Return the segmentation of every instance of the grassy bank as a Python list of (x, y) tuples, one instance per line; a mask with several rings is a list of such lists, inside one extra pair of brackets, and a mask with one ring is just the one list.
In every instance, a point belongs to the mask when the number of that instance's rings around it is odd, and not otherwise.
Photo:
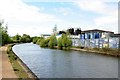
[(19, 78), (29, 78), (29, 76), (28, 75), (19, 63), (17, 58), (18, 57), (14, 55), (12, 51), (12, 46), (14, 45), (9, 45), (7, 51), (8, 56), (12, 66), (15, 73), (18, 77)]
[(90, 52), (101, 54), (113, 56), (120, 57), (120, 49), (116, 49), (108, 48), (91, 48), (77, 47), (73, 47), (70, 49), (75, 50), (83, 51)]
[(8, 47), (7, 51), (8, 57), (10, 61), (12, 66), (15, 73), (19, 79), (32, 78), (32, 80), (34, 80), (38, 77), (36, 76), (35, 76), (29, 68), (19, 59), (20, 58), (16, 56), (12, 50), (12, 46), (15, 44), (10, 44)]

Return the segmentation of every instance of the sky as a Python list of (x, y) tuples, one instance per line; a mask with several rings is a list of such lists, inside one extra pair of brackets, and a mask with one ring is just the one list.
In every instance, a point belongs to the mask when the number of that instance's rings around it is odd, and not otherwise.
[(17, 34), (17, 33), (21, 35), (25, 33), (26, 34), (28, 34), (32, 36), (38, 36), (42, 34), (51, 34), (56, 23), (57, 25), (58, 31), (61, 30), (65, 30), (72, 27), (75, 28), (81, 28), (81, 30), (86, 30), (97, 29), (111, 31), (118, 33), (118, 0), (0, 0), (0, 19), (4, 19), (5, 22), (8, 26), (8, 32), (10, 36), (13, 36)]

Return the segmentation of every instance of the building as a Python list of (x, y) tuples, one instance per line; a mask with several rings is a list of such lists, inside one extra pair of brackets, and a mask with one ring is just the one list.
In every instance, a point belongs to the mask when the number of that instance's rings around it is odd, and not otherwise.
[(110, 48), (120, 48), (120, 34), (114, 34), (109, 37), (111, 37), (109, 41), (110, 43), (108, 44), (112, 47)]
[(41, 34), (41, 37), (48, 38), (52, 35), (49, 34)]
[(109, 37), (109, 36), (114, 34), (114, 32), (101, 30), (95, 29), (91, 30), (86, 30), (81, 32), (80, 39), (93, 39), (104, 38)]

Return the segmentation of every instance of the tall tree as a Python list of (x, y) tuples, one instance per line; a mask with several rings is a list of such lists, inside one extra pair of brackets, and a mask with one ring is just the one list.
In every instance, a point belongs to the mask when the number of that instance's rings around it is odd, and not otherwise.
[(12, 41), (11, 40), (7, 32), (8, 26), (7, 28), (7, 24), (4, 28), (3, 26), (4, 22), (2, 19), (0, 22), (0, 45), (3, 45), (8, 43)]
[(53, 33), (56, 34), (57, 32), (57, 25), (56, 23), (53, 29)]
[(57, 39), (55, 35), (52, 35), (50, 38), (50, 40), (48, 44), (49, 47), (52, 48), (55, 46), (57, 46)]

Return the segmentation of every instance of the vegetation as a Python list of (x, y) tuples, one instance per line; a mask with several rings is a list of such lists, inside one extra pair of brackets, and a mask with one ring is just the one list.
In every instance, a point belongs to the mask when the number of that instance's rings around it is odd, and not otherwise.
[(59, 39), (58, 37), (58, 41), (57, 45), (59, 49), (62, 49), (63, 48), (62, 41), (62, 37), (60, 37)]
[(72, 46), (72, 42), (68, 36), (67, 34), (62, 34), (62, 38), (61, 36), (58, 40), (58, 48), (61, 49), (68, 49)]
[(45, 39), (43, 38), (40, 42), (40, 46), (43, 47), (48, 47), (48, 44), (50, 39), (49, 38)]
[(32, 40), (30, 36), (26, 34), (22, 34), (24, 35), (20, 38), (20, 42), (27, 43), (32, 42)]
[(56, 34), (53, 34), (52, 36), (46, 39), (42, 37), (34, 37), (33, 39), (33, 43), (35, 43), (41, 46), (41, 47), (45, 47), (54, 48), (56, 46), (58, 46), (59, 49), (68, 49), (72, 46), (72, 42), (68, 35), (69, 34), (62, 34), (62, 35), (57, 41)]
[(36, 37), (32, 37), (32, 42), (35, 44), (39, 44), (40, 42), (43, 38), (44, 37), (40, 37), (34, 36)]
[(46, 39), (42, 37), (33, 37), (33, 41), (32, 42), (41, 46), (42, 47), (56, 48), (54, 47), (58, 46), (59, 49), (68, 49), (72, 46), (72, 42), (68, 35), (69, 34), (61, 34), (63, 35), (59, 38), (58, 39), (57, 41), (56, 34), (53, 34), (52, 36)]
[(21, 38), (22, 37), (18, 34), (16, 35), (12, 38), (13, 42), (18, 43), (20, 42)]
[(91, 50), (93, 50), (101, 52), (106, 52), (104, 53), (116, 56), (120, 56), (120, 50), (118, 49), (106, 48), (94, 48)]
[(45, 38), (42, 37), (38, 37), (36, 41), (36, 44), (40, 45), (41, 40)]
[(55, 35), (52, 35), (50, 38), (48, 45), (50, 48), (54, 48), (54, 46), (57, 46), (57, 39)]
[(14, 56), (14, 53), (12, 51), (12, 46), (14, 45), (9, 45), (7, 52), (8, 56), (14, 71), (15, 71), (15, 73), (18, 77), (19, 78), (28, 78), (29, 77), (27, 73), (22, 67), (19, 63), (17, 58), (15, 54)]
[(72, 46), (72, 42), (70, 38), (69, 38), (67, 34), (62, 34), (62, 44), (64, 48), (68, 48)]
[(12, 37), (9, 36), (7, 32), (8, 28), (7, 24), (6, 26), (3, 26), (4, 22), (2, 19), (0, 22), (0, 45), (2, 46), (9, 43), (27, 43), (32, 41), (32, 39), (29, 35), (25, 34), (22, 35), (24, 36), (21, 36), (18, 34)]
[(32, 41), (35, 45), (38, 39), (38, 37), (34, 37), (33, 36)]
[(4, 22), (2, 19), (0, 22), (0, 45), (2, 45), (2, 46), (6, 44), (11, 42), (11, 40), (7, 32), (8, 26), (7, 28), (7, 24), (5, 27), (3, 26)]

